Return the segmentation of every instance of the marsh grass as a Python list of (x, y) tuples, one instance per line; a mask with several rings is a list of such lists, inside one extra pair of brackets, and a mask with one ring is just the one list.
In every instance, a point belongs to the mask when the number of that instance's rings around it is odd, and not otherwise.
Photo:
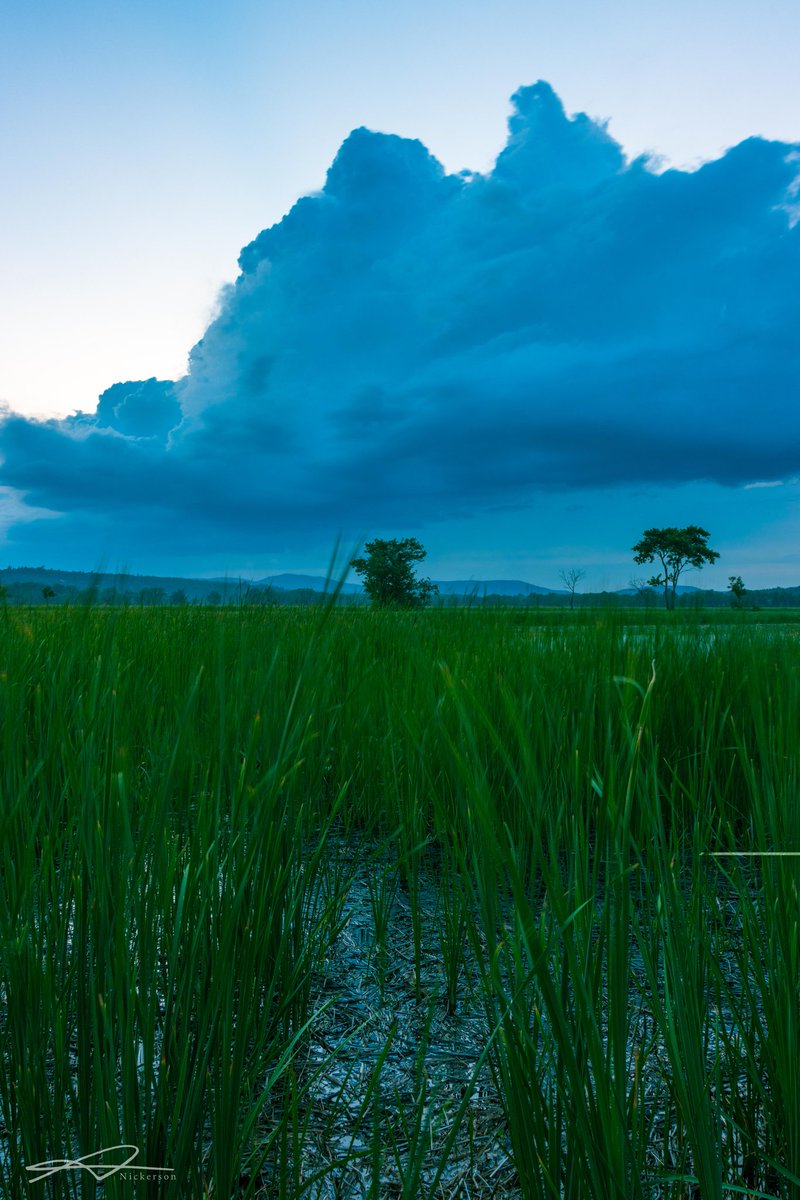
[[(800, 858), (732, 858), (742, 851), (800, 850), (800, 626), (743, 614), (643, 613), (444, 611), (412, 613), (338, 609), (331, 602), (315, 610), (202, 610), (4, 609), (0, 617), (0, 1190), (9, 1197), (275, 1197), (491, 1195), (506, 1156), (505, 1194), (532, 1197), (800, 1196)], [(169, 1180), (105, 1180), (72, 1169), (35, 1182), (25, 1168), (49, 1159), (77, 1158), (122, 1143), (139, 1146), (141, 1162), (175, 1172)], [(441, 1036), (465, 1018), (482, 1031), (465, 1053), (466, 1070), (433, 1083)], [(367, 1000), (369, 972), (377, 973), (377, 1005), (396, 1013), (381, 1025)], [(411, 1038), (395, 1014), (419, 1011)], [(343, 1027), (336, 1006), (358, 1014)]]

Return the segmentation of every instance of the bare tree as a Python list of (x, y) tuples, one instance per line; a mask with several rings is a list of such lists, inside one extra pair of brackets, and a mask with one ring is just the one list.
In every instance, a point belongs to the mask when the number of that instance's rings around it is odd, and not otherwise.
[(635, 591), (638, 597), (646, 608), (652, 607), (655, 603), (657, 598), (656, 593), (653, 587), (648, 581), (641, 577), (632, 577), (629, 581), (629, 587)]
[(564, 568), (559, 573), (559, 577), (570, 595), (570, 609), (574, 609), (574, 602), (576, 589), (579, 583), (587, 576), (584, 570), (576, 568)]

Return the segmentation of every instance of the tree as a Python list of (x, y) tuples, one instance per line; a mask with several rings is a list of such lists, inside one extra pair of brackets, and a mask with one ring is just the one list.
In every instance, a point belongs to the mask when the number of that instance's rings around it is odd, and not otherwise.
[(574, 609), (574, 604), (575, 592), (578, 585), (586, 576), (586, 571), (576, 568), (565, 569), (559, 571), (559, 577), (570, 595), (570, 609)]
[(160, 587), (148, 587), (141, 590), (139, 594), (139, 598), (141, 606), (157, 606), (164, 604), (165, 594), (164, 589)]
[(665, 607), (669, 610), (674, 609), (679, 578), (685, 569), (700, 569), (705, 562), (712, 563), (720, 557), (719, 553), (709, 548), (707, 544), (709, 533), (700, 527), (692, 525), (681, 529), (673, 527), (646, 529), (641, 540), (633, 547), (634, 561), (639, 564), (650, 563), (657, 559), (661, 566), (661, 573), (653, 576), (648, 582), (651, 587), (664, 586)]
[(732, 606), (738, 608), (743, 606), (745, 594), (747, 590), (742, 580), (741, 576), (736, 576), (730, 575), (728, 589), (732, 594)]
[(351, 565), (362, 578), (365, 591), (374, 606), (407, 608), (424, 607), (438, 592), (438, 588), (428, 579), (417, 579), (414, 574), (413, 564), (426, 558), (426, 551), (415, 537), (399, 540), (375, 539), (365, 545), (366, 556), (352, 560)]
[(51, 586), (47, 585), (41, 589), (41, 593), (46, 603), (49, 604), (49, 601), (54, 598), (56, 594), (54, 590)]
[(656, 599), (654, 590), (649, 582), (640, 577), (632, 577), (629, 581), (629, 587), (635, 591), (638, 597), (646, 608), (652, 607)]

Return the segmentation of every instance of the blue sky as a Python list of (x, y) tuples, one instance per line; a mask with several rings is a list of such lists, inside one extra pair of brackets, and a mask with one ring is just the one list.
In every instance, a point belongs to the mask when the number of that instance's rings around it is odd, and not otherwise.
[(0, 193), (0, 397), (10, 412), (0, 431), (0, 562), (208, 573), (323, 568), (336, 537), (420, 535), (434, 576), (514, 576), (554, 585), (562, 565), (587, 569), (586, 587), (624, 586), (635, 572), (629, 551), (646, 525), (703, 523), (722, 557), (702, 578), (722, 587), (733, 572), (752, 586), (799, 583), (800, 226), (795, 222), (800, 106), (792, 48), (800, 35), (796, 4), (609, 4), (435, 3), (386, 6), (363, 3), (137, 3), (8, 4), (0, 18), (0, 101), (10, 117), (0, 134), (6, 184)]

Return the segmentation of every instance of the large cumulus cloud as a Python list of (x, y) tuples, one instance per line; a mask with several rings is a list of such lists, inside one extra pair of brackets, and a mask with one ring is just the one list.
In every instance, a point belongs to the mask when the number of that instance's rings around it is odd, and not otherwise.
[(241, 252), (240, 277), (222, 296), (219, 314), (191, 355), (188, 375), (175, 383), (154, 380), (114, 385), (101, 397), (96, 413), (40, 424), (9, 414), (0, 428), (0, 482), (37, 508), (62, 513), (71, 538), (92, 537), (110, 520), (134, 541), (227, 546), (280, 543), (398, 524), (408, 528), (493, 507), (519, 508), (544, 490), (703, 480), (732, 485), (800, 473), (800, 224), (796, 222), (798, 147), (751, 138), (694, 172), (656, 172), (645, 159), (628, 162), (604, 126), (581, 114), (569, 119), (553, 89), (541, 82), (515, 94), (508, 140), (491, 173), (449, 175), (419, 142), (358, 128), (342, 144), (320, 193), (306, 197)]

